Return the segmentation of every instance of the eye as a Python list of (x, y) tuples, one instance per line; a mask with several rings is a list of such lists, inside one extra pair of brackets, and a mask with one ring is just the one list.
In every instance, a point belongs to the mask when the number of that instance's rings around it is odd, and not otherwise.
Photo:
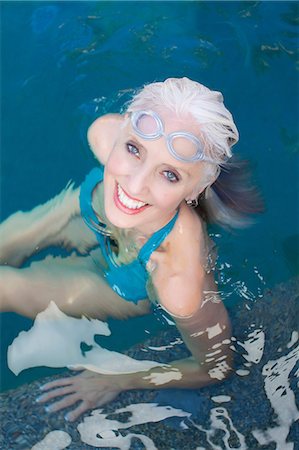
[(130, 143), (127, 143), (126, 145), (128, 153), (133, 154), (131, 155), (138, 157), (139, 159), (140, 154), (138, 148), (134, 145)]
[(179, 181), (179, 177), (174, 172), (169, 170), (165, 170), (164, 172), (163, 170), (163, 173), (165, 177), (169, 182), (174, 183)]

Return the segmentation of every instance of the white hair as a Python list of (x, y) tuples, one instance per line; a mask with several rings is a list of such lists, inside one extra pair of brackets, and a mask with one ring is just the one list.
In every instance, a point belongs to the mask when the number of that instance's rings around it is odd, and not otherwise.
[(238, 141), (239, 137), (238, 131), (231, 114), (224, 105), (221, 92), (213, 91), (198, 82), (185, 78), (169, 78), (162, 82), (156, 82), (146, 85), (134, 96), (127, 109), (127, 113), (147, 109), (151, 109), (158, 112), (166, 109), (174, 113), (179, 117), (192, 116), (198, 124), (200, 133), (202, 134), (205, 144), (205, 154), (214, 160), (219, 165), (225, 164), (225, 161), (232, 156), (231, 147)]

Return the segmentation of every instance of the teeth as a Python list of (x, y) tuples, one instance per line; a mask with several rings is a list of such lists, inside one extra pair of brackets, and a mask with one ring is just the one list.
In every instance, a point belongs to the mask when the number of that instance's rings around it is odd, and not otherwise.
[(120, 200), (123, 205), (130, 209), (138, 209), (146, 205), (146, 203), (140, 201), (136, 201), (130, 198), (126, 195), (122, 189), (119, 184), (117, 184), (118, 196)]

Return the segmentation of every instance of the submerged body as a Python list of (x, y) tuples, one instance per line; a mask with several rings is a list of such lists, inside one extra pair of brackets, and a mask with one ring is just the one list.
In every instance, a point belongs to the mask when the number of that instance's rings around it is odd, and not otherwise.
[[(20, 212), (7, 219), (0, 227), (0, 257), (1, 309), (15, 311), (33, 318), (53, 301), (66, 314), (79, 317), (83, 315), (104, 320), (108, 317), (123, 319), (149, 313), (151, 302), (158, 303), (172, 316), (193, 357), (172, 362), (171, 369), (180, 371), (181, 379), (169, 381), (164, 387), (195, 388), (224, 378), (230, 373), (230, 325), (227, 312), (219, 296), (211, 268), (211, 243), (207, 234), (205, 221), (187, 204), (199, 196), (218, 176), (218, 160), (203, 152), (212, 152), (204, 134), (190, 114), (175, 113), (162, 105), (155, 114), (139, 112), (138, 117), (146, 116), (142, 127), (130, 119), (130, 115), (108, 115), (96, 120), (89, 129), (88, 138), (90, 146), (100, 165), (89, 174), (81, 187), (76, 189), (71, 185), (55, 198), (27, 213)], [(67, 395), (50, 408), (57, 410), (82, 401), (68, 417), (73, 420), (86, 410), (104, 404), (125, 389), (155, 388), (152, 382), (153, 372), (104, 376), (86, 371), (77, 376), (56, 381), (45, 386), (49, 391), (41, 397), (40, 401)], [(38, 250), (54, 245), (76, 250), (68, 257), (48, 257), (25, 268), (19, 268), (23, 262)], [(163, 128), (156, 135), (152, 133), (153, 124), (148, 120), (162, 117)], [(162, 372), (169, 369), (158, 367), (154, 372)], [(220, 96), (214, 96), (214, 102), (221, 102)]]

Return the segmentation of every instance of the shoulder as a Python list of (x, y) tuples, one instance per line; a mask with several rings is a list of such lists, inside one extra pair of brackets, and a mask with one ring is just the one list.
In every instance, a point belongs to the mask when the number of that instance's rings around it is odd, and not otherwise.
[(123, 121), (124, 116), (117, 114), (107, 114), (95, 120), (91, 125), (88, 130), (87, 134), (88, 142), (92, 151), (101, 164), (105, 165), (113, 146), (121, 125)]
[(180, 211), (175, 226), (165, 242), (168, 244), (169, 252), (169, 257), (171, 258), (172, 266), (175, 267), (182, 268), (185, 272), (192, 271), (201, 266), (205, 256), (207, 248), (208, 237), (205, 223), (198, 215), (195, 211), (184, 204), (181, 204)]
[(205, 289), (208, 281), (205, 266), (207, 250), (207, 239), (206, 230), (204, 222), (198, 217), (196, 213), (184, 205), (182, 205), (179, 216), (173, 230), (165, 241), (164, 250), (153, 255), (151, 259), (156, 259), (157, 267), (152, 276), (155, 287), (159, 297), (159, 301), (164, 308), (173, 316), (185, 317), (193, 315), (201, 306)]

